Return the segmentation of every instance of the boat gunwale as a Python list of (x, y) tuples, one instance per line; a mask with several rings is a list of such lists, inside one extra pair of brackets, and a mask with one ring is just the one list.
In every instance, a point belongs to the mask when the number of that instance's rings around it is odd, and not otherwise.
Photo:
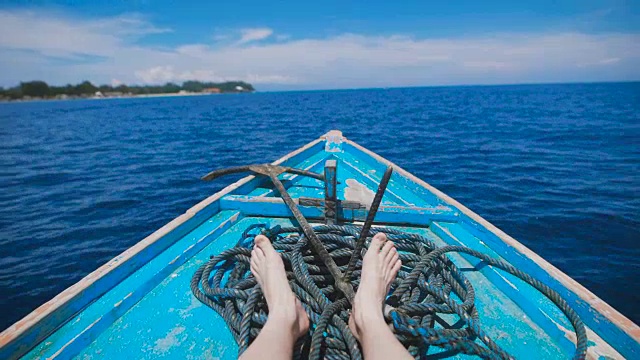
[(637, 342), (640, 343), (640, 327), (624, 315), (582, 285), (536, 253), (497, 227), (453, 198), (389, 160), (347, 138), (343, 137), (343, 141), (366, 154), (382, 164), (393, 167), (395, 172), (423, 187), (448, 204), (454, 207), (497, 237), (507, 245), (528, 258), (549, 274), (549, 276), (557, 280), (563, 286), (574, 293), (613, 324)]
[[(196, 204), (177, 217), (99, 267), (40, 306), (4, 330), (0, 334), (0, 350), (20, 339), (25, 334), (65, 305), (73, 301), (84, 291), (91, 287), (94, 283), (110, 274), (116, 269), (124, 265), (132, 258), (196, 216), (199, 212), (218, 201), (224, 196), (248, 183), (257, 177), (253, 175), (248, 175), (231, 184)], [(272, 162), (273, 165), (278, 165), (310, 149), (325, 140), (325, 135), (316, 139)], [(23, 356), (32, 348), (48, 337), (73, 316), (73, 314), (61, 322), (49, 331), (38, 334), (28, 349), (15, 354), (11, 354), (11, 358)]]

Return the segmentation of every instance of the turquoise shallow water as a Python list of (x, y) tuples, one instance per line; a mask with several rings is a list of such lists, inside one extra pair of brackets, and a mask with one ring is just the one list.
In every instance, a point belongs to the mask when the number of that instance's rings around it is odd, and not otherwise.
[(274, 160), (332, 129), (341, 129), (345, 135), (396, 163), (439, 188), (512, 235), (634, 320), (640, 323), (640, 285), (637, 281), (640, 265), (640, 83), (462, 87), (270, 93), (213, 96), (16, 103), (0, 104), (0, 285), (1, 329), (6, 327), (230, 181), (230, 177), (214, 183), (200, 182), (199, 177), (214, 168)]

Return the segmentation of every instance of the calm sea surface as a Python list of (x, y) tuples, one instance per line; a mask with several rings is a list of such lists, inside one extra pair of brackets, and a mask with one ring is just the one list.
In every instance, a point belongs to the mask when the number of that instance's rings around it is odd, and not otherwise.
[(275, 160), (333, 128), (396, 163), (465, 204), (586, 286), (634, 321), (640, 322), (640, 107), (640, 83), (609, 84), (420, 88), (374, 90), (299, 92), (160, 98), (15, 103), (0, 103), (0, 330), (6, 327), (227, 183), (229, 178), (213, 184), (199, 181), (199, 177), (214, 168)]

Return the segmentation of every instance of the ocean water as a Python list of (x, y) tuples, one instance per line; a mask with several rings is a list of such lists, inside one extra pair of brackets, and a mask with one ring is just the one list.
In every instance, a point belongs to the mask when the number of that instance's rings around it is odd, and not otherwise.
[(204, 198), (222, 188), (231, 178), (210, 184), (198, 179), (213, 168), (271, 161), (333, 129), (341, 129), (345, 135), (407, 169), (458, 200), (541, 255), (636, 322), (640, 322), (640, 180), (640, 83), (420, 88), (270, 93), (213, 96), (16, 103), (0, 103), (0, 309), (0, 329), (3, 329)]

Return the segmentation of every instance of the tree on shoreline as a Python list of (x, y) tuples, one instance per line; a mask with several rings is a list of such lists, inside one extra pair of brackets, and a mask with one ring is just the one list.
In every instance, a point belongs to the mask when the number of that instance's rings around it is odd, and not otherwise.
[(193, 81), (185, 81), (180, 85), (170, 82), (163, 85), (140, 85), (128, 86), (123, 84), (114, 87), (109, 85), (104, 85), (96, 86), (87, 80), (75, 85), (68, 84), (64, 86), (51, 86), (43, 81), (35, 81), (21, 82), (18, 86), (6, 89), (0, 86), (0, 99), (7, 99), (14, 100), (26, 98), (54, 98), (63, 96), (72, 97), (88, 97), (95, 96), (97, 91), (107, 96), (153, 94), (177, 93), (181, 91), (194, 92), (201, 92), (213, 88), (218, 89), (220, 93), (237, 92), (251, 92), (255, 90), (251, 84), (240, 81), (232, 81), (220, 83)]
[(25, 96), (36, 97), (44, 97), (48, 95), (50, 91), (48, 84), (42, 81), (33, 81), (29, 82), (22, 82), (20, 85), (20, 89), (21, 93)]

